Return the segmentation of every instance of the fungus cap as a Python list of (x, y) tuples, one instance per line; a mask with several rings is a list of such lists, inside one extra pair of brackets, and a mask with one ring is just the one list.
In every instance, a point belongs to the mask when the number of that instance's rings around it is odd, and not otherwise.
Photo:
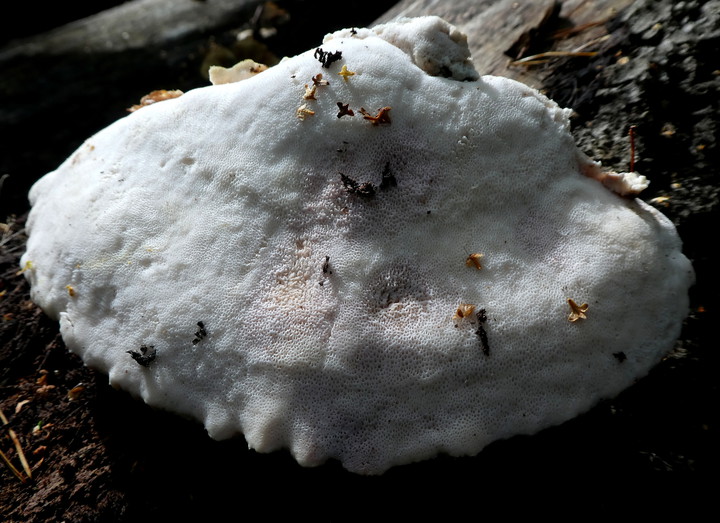
[[(438, 454), (473, 455), (491, 441), (561, 423), (622, 390), (648, 371), (673, 345), (688, 307), (687, 291), (694, 277), (672, 223), (644, 202), (616, 194), (637, 191), (645, 182), (636, 175), (608, 175), (578, 151), (569, 132), (568, 113), (535, 90), (507, 79), (474, 74), (463, 35), (439, 18), (428, 17), (328, 35), (322, 45), (243, 81), (199, 89), (144, 107), (99, 132), (32, 188), (28, 248), (22, 260), (35, 302), (59, 322), (66, 345), (89, 365), (109, 373), (110, 382), (156, 406), (201, 420), (214, 439), (243, 433), (250, 447), (263, 452), (287, 447), (302, 465), (313, 466), (335, 457), (352, 472), (372, 474)], [(611, 176), (616, 193), (598, 181)]]

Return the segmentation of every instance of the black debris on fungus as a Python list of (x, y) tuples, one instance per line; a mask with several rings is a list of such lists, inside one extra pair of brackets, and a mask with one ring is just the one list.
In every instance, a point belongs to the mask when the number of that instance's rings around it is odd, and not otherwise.
[(375, 194), (375, 187), (371, 183), (367, 182), (360, 184), (351, 178), (342, 173), (339, 173), (343, 184), (345, 188), (348, 193), (357, 195), (366, 198), (372, 198)]
[(151, 363), (155, 362), (156, 356), (156, 351), (153, 345), (148, 346), (144, 344), (140, 346), (140, 352), (129, 350), (131, 351), (126, 351), (138, 364), (144, 367), (149, 367)]
[(332, 269), (331, 271), (329, 261), (330, 257), (326, 255), (324, 261), (322, 265), (322, 270), (323, 276), (319, 282), (319, 285), (322, 286), (324, 285), (325, 279), (327, 276), (333, 274)]
[(332, 63), (341, 59), (342, 57), (342, 51), (328, 52), (324, 51), (319, 46), (314, 53), (314, 57), (321, 63), (324, 68), (329, 68)]
[(382, 190), (386, 190), (392, 187), (397, 187), (397, 182), (396, 178), (392, 175), (389, 162), (387, 162), (383, 170), (381, 182), (379, 188)]
[(330, 257), (329, 256), (325, 256), (325, 260), (322, 266), (322, 270), (323, 274), (332, 274), (332, 271), (330, 270), (329, 261)]
[(478, 327), (476, 333), (479, 338), (480, 339), (483, 353), (485, 356), (489, 356), (490, 350), (487, 334), (484, 328), (483, 324), (487, 321), (486, 310), (483, 308), (476, 313), (476, 317), (478, 322)]
[(205, 328), (204, 324), (201, 320), (197, 322), (198, 329), (195, 333), (195, 337), (192, 341), (192, 344), (195, 345), (197, 344), (203, 339), (207, 336), (207, 332)]
[(616, 359), (617, 361), (621, 363), (625, 361), (627, 358), (626, 354), (624, 352), (620, 351), (612, 354)]

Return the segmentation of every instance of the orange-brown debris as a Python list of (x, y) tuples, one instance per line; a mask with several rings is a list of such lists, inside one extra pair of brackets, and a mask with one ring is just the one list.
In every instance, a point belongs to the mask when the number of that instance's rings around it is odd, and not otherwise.
[(152, 104), (170, 99), (176, 98), (182, 95), (184, 91), (178, 90), (155, 90), (141, 98), (140, 103), (127, 109), (128, 112), (133, 112)]
[(378, 110), (377, 116), (373, 116), (369, 113), (362, 107), (359, 112), (363, 115), (364, 119), (371, 121), (373, 125), (384, 124), (390, 124), (391, 122), (388, 114), (391, 108), (386, 106)]

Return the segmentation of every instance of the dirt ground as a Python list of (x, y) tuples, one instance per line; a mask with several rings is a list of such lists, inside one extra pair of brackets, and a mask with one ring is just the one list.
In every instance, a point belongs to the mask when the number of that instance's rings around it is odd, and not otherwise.
[[(718, 150), (720, 87), (720, 1), (638, 1), (607, 24), (612, 37), (600, 54), (582, 63), (570, 58), (551, 63), (545, 83), (547, 94), (563, 105), (575, 108), (574, 133), (581, 149), (607, 166), (626, 169), (629, 158), (628, 126), (637, 125), (637, 170), (651, 178), (651, 186), (642, 196), (672, 219), (684, 241), (684, 251), (693, 263), (698, 280), (691, 292), (691, 310), (674, 350), (646, 377), (618, 397), (601, 403), (583, 416), (530, 437), (518, 437), (494, 443), (476, 457), (457, 458), (445, 457), (392, 469), (381, 477), (365, 478), (349, 474), (335, 462), (313, 469), (301, 469), (286, 452), (263, 455), (247, 450), (244, 440), (212, 441), (199, 424), (153, 409), (110, 387), (106, 376), (87, 368), (65, 349), (56, 326), (29, 299), (29, 288), (19, 271), (18, 260), (24, 249), (24, 221), (27, 208), (2, 207), (11, 210), (0, 230), (0, 407), (9, 423), (0, 429), (0, 449), (23, 477), (18, 479), (4, 462), (0, 467), (0, 521), (84, 521), (213, 520), (213, 516), (234, 511), (245, 502), (272, 499), (267, 515), (292, 510), (328, 520), (345, 519), (333, 504), (320, 502), (327, 496), (361, 503), (372, 514), (373, 500), (400, 489), (421, 492), (430, 484), (487, 486), (501, 478), (550, 476), (580, 480), (609, 476), (635, 476), (652, 471), (718, 474), (717, 344), (712, 341), (712, 330), (717, 320), (718, 276), (711, 251), (719, 226)], [(33, 475), (28, 480), (9, 431), (15, 432)], [(286, 492), (302, 493), (307, 505), (284, 506), (282, 500)], [(19, 202), (22, 195), (2, 195), (3, 201)], [(317, 42), (327, 29), (318, 29)]]

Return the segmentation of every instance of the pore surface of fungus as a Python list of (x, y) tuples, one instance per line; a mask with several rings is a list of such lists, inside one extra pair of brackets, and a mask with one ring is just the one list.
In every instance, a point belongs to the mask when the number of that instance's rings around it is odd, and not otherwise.
[[(311, 466), (335, 457), (350, 471), (371, 474), (441, 453), (473, 455), (495, 439), (535, 432), (566, 420), (630, 385), (670, 350), (686, 313), (693, 274), (673, 225), (656, 210), (626, 194), (642, 187), (644, 178), (615, 176), (615, 192), (602, 183), (601, 169), (578, 151), (568, 130), (568, 111), (527, 86), (499, 77), (479, 77), (471, 67), (464, 36), (442, 20), (431, 17), (327, 35), (321, 49), (339, 58), (325, 66), (309, 51), (245, 80), (194, 90), (128, 115), (91, 138), (58, 168), (32, 187), (28, 249), (22, 260), (34, 300), (59, 322), (65, 343), (88, 364), (108, 373), (112, 384), (143, 398), (147, 403), (199, 419), (215, 439), (242, 433), (251, 447), (263, 452), (287, 447), (301, 464)], [(304, 106), (303, 85), (341, 70), (347, 59), (352, 65), (352, 82), (330, 81)], [(338, 101), (388, 116), (381, 126), (361, 118), (338, 118)], [(568, 296), (591, 308), (584, 321), (568, 322)], [(483, 249), (483, 270), (468, 270), (466, 246)], [(303, 105), (313, 117), (295, 117)], [(458, 304), (471, 304), (457, 320)]]

